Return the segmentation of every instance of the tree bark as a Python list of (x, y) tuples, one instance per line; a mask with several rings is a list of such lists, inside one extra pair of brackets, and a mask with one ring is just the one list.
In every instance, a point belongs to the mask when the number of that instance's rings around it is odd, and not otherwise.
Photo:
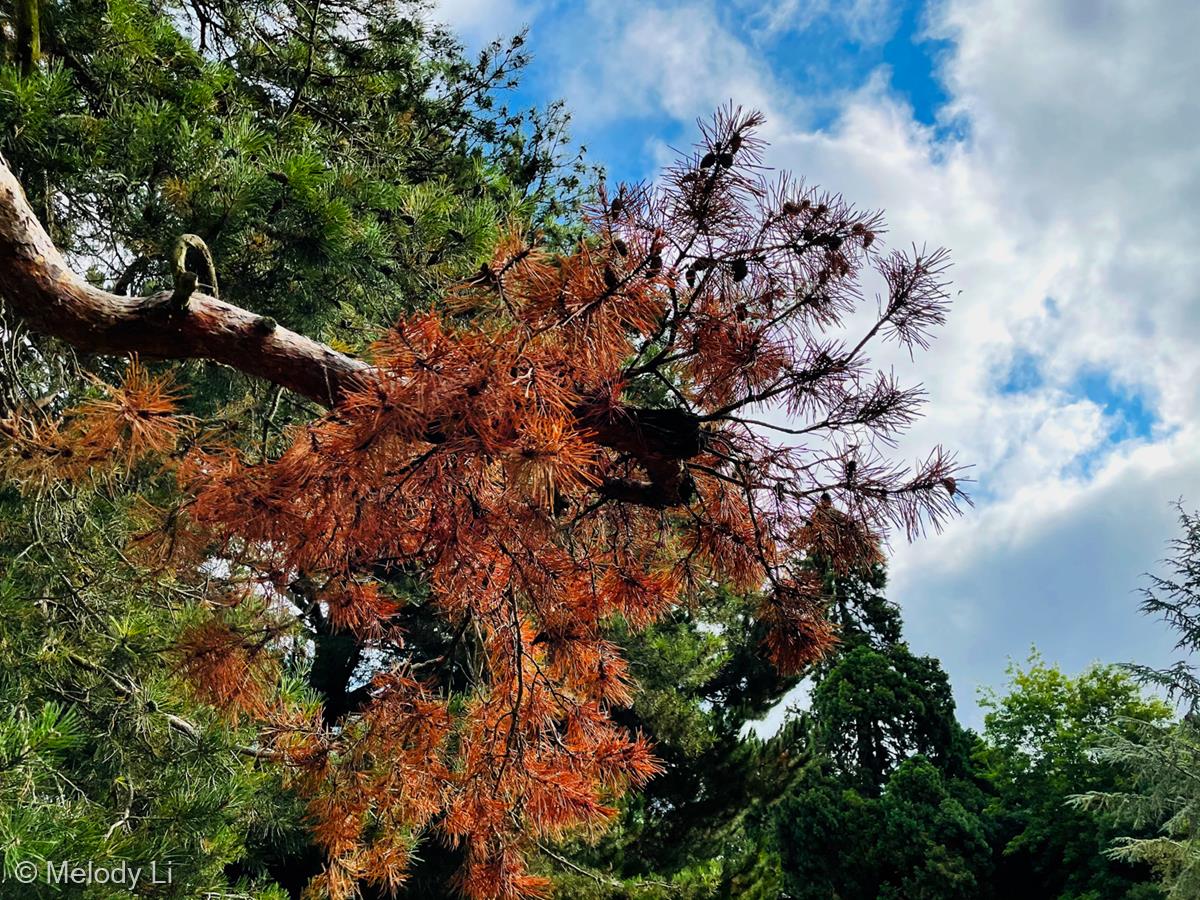
[(21, 187), (6, 163), (0, 158), (0, 293), (9, 307), (33, 330), (59, 338), (86, 352), (134, 354), (167, 359), (209, 359), (276, 383), (324, 406), (332, 406), (370, 372), (368, 365), (246, 310), (201, 293), (192, 294), (182, 309), (171, 306), (171, 291), (144, 297), (127, 297), (100, 290), (71, 271), (32, 210)]
[(29, 76), (33, 71), (41, 58), (39, 0), (15, 0), (14, 17), (14, 30), (18, 64), (23, 75)]

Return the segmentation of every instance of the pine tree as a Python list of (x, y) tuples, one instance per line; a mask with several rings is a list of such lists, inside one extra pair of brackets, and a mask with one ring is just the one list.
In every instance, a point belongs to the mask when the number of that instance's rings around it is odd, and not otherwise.
[[(602, 626), (616, 615), (641, 628), (712, 582), (763, 592), (755, 616), (765, 627), (764, 652), (786, 673), (819, 658), (832, 638), (810, 552), (847, 567), (875, 546), (877, 532), (894, 523), (910, 532), (953, 511), (959, 498), (952, 461), (937, 451), (911, 473), (862, 450), (909, 421), (916, 397), (885, 376), (864, 377), (862, 350), (876, 334), (919, 346), (944, 314), (940, 253), (911, 259), (870, 250), (879, 221), (827, 196), (766, 183), (757, 172), (756, 117), (731, 110), (718, 115), (696, 154), (681, 161), (663, 191), (622, 189), (591, 213), (589, 240), (557, 256), (518, 232), (499, 241), (489, 265), (446, 299), (447, 311), (408, 316), (374, 346), (370, 367), (182, 287), (162, 297), (179, 318), (146, 316), (123, 334), (140, 346), (169, 330), (220, 358), (337, 404), (331, 413), (298, 430), (279, 459), (259, 463), (210, 432), (189, 430), (161, 411), (168, 388), (131, 371), (105, 404), (71, 410), (46, 433), (18, 435), (29, 456), (18, 473), (31, 478), (73, 452), (64, 473), (127, 464), (186, 440), (190, 449), (162, 460), (183, 484), (189, 500), (164, 524), (165, 564), (179, 576), (212, 578), (213, 556), (226, 560), (222, 601), (177, 643), (179, 663), (199, 694), (237, 722), (255, 723), (308, 802), (308, 820), (328, 862), (313, 889), (343, 897), (361, 880), (396, 887), (419, 840), (431, 832), (465, 854), (459, 885), (473, 897), (517, 897), (541, 892), (545, 881), (527, 872), (522, 858), (532, 841), (600, 827), (613, 817), (611, 800), (659, 770), (643, 737), (627, 734), (608, 714), (632, 698), (626, 665)], [(330, 629), (373, 661), (368, 678), (318, 715), (280, 693), (281, 653), (311, 646), (295, 629)], [(14, 206), (5, 239), (16, 254), (0, 285), (27, 321), (69, 337), (79, 301), (120, 308), (119, 297), (81, 288), (38, 308), (27, 303), (43, 282), (22, 280), (55, 255), (41, 234), (15, 238), (33, 220)], [(774, 402), (811, 412), (813, 433), (861, 435), (824, 466), (763, 435), (744, 410)], [(876, 266), (892, 289), (865, 338), (848, 348), (815, 338), (851, 310), (860, 266)], [(672, 382), (672, 407), (638, 406), (638, 383)], [(324, 383), (297, 367), (297, 353), (322, 362)], [(392, 583), (419, 575), (424, 595), (399, 595)], [(131, 421), (111, 446), (87, 436)], [(428, 642), (408, 643), (408, 622), (422, 622)], [(251, 359), (233, 355), (257, 334), (259, 346)], [(326, 672), (319, 641), (310, 669)]]
[[(54, 896), (47, 884), (27, 886), (15, 879), (16, 866), (68, 860), (169, 870), (177, 897), (235, 889), (226, 867), (246, 857), (250, 837), (276, 829), (275, 816), (295, 815), (293, 805), (280, 792), (278, 774), (258, 766), (253, 731), (233, 729), (183, 696), (164, 652), (191, 619), (175, 586), (150, 579), (122, 553), (131, 523), (119, 492), (104, 490), (74, 493), (60, 486), (53, 501), (34, 504), (6, 489), (0, 497), (0, 555), (7, 561), (0, 586), (0, 698), (5, 710), (0, 726), (0, 835), (4, 867), (0, 897)], [(279, 896), (263, 884), (260, 896)], [(87, 896), (105, 896), (99, 885)]]
[[(620, 723), (634, 685), (609, 627), (619, 620), (635, 632), (719, 587), (753, 598), (757, 648), (787, 676), (826, 652), (833, 636), (813, 558), (855, 566), (891, 526), (912, 534), (954, 512), (962, 498), (953, 461), (939, 450), (910, 471), (874, 450), (914, 417), (920, 395), (871, 370), (864, 351), (873, 338), (920, 348), (945, 315), (944, 255), (883, 252), (880, 217), (798, 184), (761, 175), (755, 116), (725, 109), (657, 189), (626, 187), (603, 195), (574, 232), (556, 226), (576, 176), (557, 178), (558, 126), (490, 112), (494, 89), (519, 60), (519, 41), (470, 65), (405, 7), (220, 2), (171, 6), (115, 2), (43, 6), (40, 62), (0, 73), (8, 165), (0, 166), (0, 294), (27, 332), (5, 329), (15, 379), (5, 409), (5, 474), (21, 488), (36, 532), (44, 506), (112, 504), (120, 518), (85, 517), (101, 544), (81, 564), (168, 592), (147, 648), (119, 628), (114, 661), (99, 626), (142, 614), (154, 601), (107, 586), (69, 674), (128, 699), (187, 680), (189, 719), (155, 705), (145, 713), (193, 741), (217, 728), (212, 765), (252, 759), (249, 777), (286, 781), (263, 808), (228, 768), (221, 780), (260, 815), (299, 797), (303, 810), (281, 820), (293, 853), (268, 834), (256, 855), (230, 844), (207, 860), (241, 860), (232, 871), (335, 896), (396, 890), (437, 840), (459, 866), (458, 887), (473, 897), (528, 897), (546, 886), (526, 861), (545, 842), (606, 826), (622, 793), (660, 770), (645, 739)], [(109, 357), (77, 366), (48, 337), (89, 352), (207, 360), (274, 383), (271, 390), (193, 361), (173, 375)], [(877, 320), (861, 340), (840, 341), (866, 267), (888, 284)], [(78, 615), (78, 592), (54, 589), (55, 615)], [(785, 426), (760, 421), (754, 410), (779, 406), (801, 420)], [(770, 432), (827, 440), (832, 452), (815, 454)], [(88, 281), (72, 276), (55, 243), (92, 266)], [(711, 688), (751, 706), (756, 693), (735, 682)], [(106, 741), (145, 726), (136, 718), (103, 730)], [(20, 607), (39, 582), (21, 573)], [(321, 415), (278, 388), (330, 409)], [(75, 692), (83, 709), (106, 702)]]
[(1100, 736), (1096, 753), (1104, 763), (1126, 776), (1118, 783), (1095, 788), (1074, 798), (1076, 805), (1094, 812), (1110, 833), (1121, 834), (1107, 851), (1115, 860), (1151, 866), (1169, 900), (1195, 896), (1200, 889), (1200, 795), (1195, 786), (1200, 767), (1200, 728), (1195, 717), (1200, 700), (1200, 682), (1196, 675), (1195, 655), (1200, 646), (1200, 516), (1179, 509), (1180, 535), (1172, 541), (1166, 575), (1153, 575), (1143, 593), (1142, 612), (1161, 618), (1176, 634), (1176, 649), (1186, 655), (1166, 670), (1135, 664), (1125, 666), (1137, 680), (1166, 691), (1170, 699), (1183, 704), (1186, 713), (1177, 722), (1163, 723), (1162, 718), (1124, 717), (1113, 722), (1107, 733)]
[[(525, 62), (520, 37), (471, 59), (414, 4), (328, 3), (271, 3), (164, 4), (114, 0), (40, 5), (40, 52), (25, 66), (11, 6), (0, 3), (0, 37), (14, 64), (0, 66), (0, 148), (57, 244), (99, 284), (120, 295), (174, 288), (179, 235), (199, 234), (216, 272), (195, 252), (185, 257), (201, 288), (349, 348), (363, 348), (402, 311), (426, 305), (432, 292), (476, 269), (507, 220), (529, 222), (557, 241), (567, 236), (584, 170), (566, 151), (562, 109), (510, 111), (503, 96)], [(155, 437), (164, 409), (187, 414), (258, 457), (276, 454), (289, 423), (312, 416), (301, 399), (247, 380), (228, 369), (196, 364), (184, 368), (187, 390), (158, 393), (148, 368), (105, 357), (74, 356), (6, 313), (0, 326), (0, 432), (7, 446), (0, 460), (0, 541), (3, 569), (0, 694), (8, 715), (0, 729), (5, 754), (0, 837), (6, 875), (21, 860), (88, 858), (171, 864), (177, 896), (251, 889), (265, 898), (308, 878), (302, 861), (314, 855), (301, 807), (251, 729), (234, 726), (182, 691), (173, 647), (205, 607), (207, 583), (152, 574), (141, 541), (161, 510), (179, 502), (176, 485), (140, 455), (173, 442), (171, 428)], [(70, 443), (55, 450), (53, 472), (25, 470), (64, 409), (86, 409)], [(290, 662), (285, 697), (316, 710), (323, 682), (303, 660)], [(118, 469), (88, 466), (119, 441), (129, 450)], [(0, 893), (35, 891), (8, 879)]]

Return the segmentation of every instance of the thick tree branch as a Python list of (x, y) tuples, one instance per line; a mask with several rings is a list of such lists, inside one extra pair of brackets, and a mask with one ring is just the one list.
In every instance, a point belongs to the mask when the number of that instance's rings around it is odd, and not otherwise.
[[(334, 407), (345, 394), (370, 382), (373, 370), (369, 364), (280, 326), (270, 319), (202, 293), (192, 293), (181, 302), (173, 290), (142, 297), (126, 297), (94, 287), (71, 270), (33, 212), (16, 177), (0, 157), (0, 297), (31, 329), (64, 341), (86, 352), (128, 354), (164, 359), (208, 359), (282, 386), (325, 407)], [(650, 477), (649, 483), (607, 481), (601, 492), (615, 499), (663, 508), (687, 502), (692, 491), (681, 462), (701, 452), (704, 436), (696, 417), (682, 410), (625, 409), (600, 412), (586, 405), (578, 411), (581, 422), (596, 433), (601, 443), (636, 460)]]
[(193, 293), (182, 310), (171, 306), (171, 291), (144, 297), (126, 297), (100, 290), (72, 272), (34, 214), (16, 177), (0, 158), (0, 293), (9, 307), (34, 330), (59, 338), (86, 352), (131, 353), (166, 359), (209, 359), (271, 381), (323, 405), (332, 406), (347, 391), (360, 383), (369, 365), (282, 327), (264, 327), (270, 320), (204, 294)]

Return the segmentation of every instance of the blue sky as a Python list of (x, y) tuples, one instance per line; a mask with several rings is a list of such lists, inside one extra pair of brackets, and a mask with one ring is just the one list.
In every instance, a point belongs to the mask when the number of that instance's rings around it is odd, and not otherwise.
[(928, 389), (930, 406), (900, 450), (911, 457), (939, 441), (974, 465), (976, 508), (940, 535), (893, 547), (891, 596), (902, 604), (913, 648), (940, 657), (952, 676), (963, 719), (978, 725), (977, 689), (1002, 683), (1009, 659), (1024, 659), (1032, 646), (1073, 672), (1095, 660), (1167, 662), (1171, 635), (1136, 612), (1140, 574), (1155, 567), (1174, 531), (1173, 500), (1200, 506), (1200, 354), (1193, 352), (1200, 334), (1200, 100), (1200, 64), (1190, 42), (1200, 30), (1200, 3), (1162, 0), (1150, 11), (1138, 0), (775, 0), (442, 0), (436, 12), (474, 46), (527, 25), (534, 62), (518, 98), (525, 103), (564, 99), (574, 115), (574, 135), (615, 179), (648, 179), (694, 136), (694, 121), (730, 99), (767, 113), (768, 162), (888, 214), (890, 244), (930, 243), (952, 249), (957, 299), (949, 323), (932, 350), (912, 363), (899, 356), (878, 361)]
[[(800, 14), (787, 15), (785, 3), (777, 12), (782, 19), (776, 24), (766, 6), (759, 9), (744, 3), (714, 4), (710, 10), (722, 29), (755, 51), (787, 90), (813, 104), (811, 119), (813, 127), (827, 126), (837, 119), (840, 95), (863, 86), (877, 72), (886, 70), (889, 86), (910, 103), (916, 120), (940, 128), (937, 114), (947, 98), (937, 74), (937, 54), (945, 52), (948, 42), (926, 33), (924, 3), (908, 0), (890, 5), (870, 29), (856, 23), (853, 16), (814, 12), (804, 24), (802, 38), (792, 29)], [(614, 181), (651, 179), (660, 163), (652, 149), (663, 140), (676, 147), (688, 147), (694, 134), (691, 120), (666, 120), (654, 110), (622, 117), (619, 129), (589, 127), (585, 109), (576, 111), (584, 114), (574, 133)], [(578, 60), (575, 43), (580, 17), (588, 18), (586, 3), (558, 2), (524, 6), (528, 18), (512, 20), (531, 24), (532, 64), (514, 97), (518, 105), (542, 104), (563, 95), (563, 70)], [(468, 37), (477, 41), (491, 32), (477, 25), (466, 29)], [(679, 16), (689, 15), (690, 4), (671, 4)], [(482, 21), (500, 25), (493, 14)]]

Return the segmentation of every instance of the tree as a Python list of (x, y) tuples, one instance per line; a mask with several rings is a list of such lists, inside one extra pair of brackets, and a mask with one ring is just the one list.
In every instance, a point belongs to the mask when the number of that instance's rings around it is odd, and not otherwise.
[[(180, 234), (198, 234), (218, 263), (221, 296), (350, 348), (363, 348), (403, 311), (478, 268), (506, 219), (535, 223), (557, 241), (570, 232), (582, 172), (565, 149), (564, 116), (559, 108), (521, 113), (504, 108), (503, 92), (524, 64), (520, 37), (469, 60), (445, 29), (429, 25), (417, 4), (329, 3), (157, 3), (114, 1), (40, 4), (42, 50), (28, 66), (0, 66), (0, 152), (26, 184), (42, 224), (90, 282), (122, 295), (174, 287), (171, 258)], [(5, 558), (0, 693), (11, 718), (12, 746), (27, 743), (31, 725), (59, 712), (74, 724), (69, 751), (30, 755), (8, 772), (0, 833), (8, 875), (15, 862), (45, 857), (171, 862), (176, 891), (274, 894), (273, 880), (297, 892), (314, 870), (301, 806), (280, 787), (281, 768), (259, 754), (253, 728), (233, 727), (180, 691), (178, 667), (168, 651), (197, 617), (200, 587), (148, 571), (136, 538), (152, 526), (148, 511), (178, 502), (174, 481), (148, 465), (72, 478), (9, 477), (31, 461), (9, 427), (41, 427), (78, 402), (104, 399), (94, 379), (120, 379), (128, 364), (118, 358), (77, 355), (28, 328), (7, 309), (0, 326), (0, 476), (0, 554)], [(276, 454), (289, 423), (312, 417), (299, 398), (212, 365), (185, 367), (187, 394), (174, 407), (217, 428), (256, 456)], [(298, 661), (288, 669), (290, 698), (311, 702), (310, 668)], [(11, 4), (0, 5), (0, 51), (22, 49), (21, 28), (9, 30)], [(198, 253), (189, 253), (203, 285), (215, 280)]]
[[(219, 262), (224, 298), (312, 333), (352, 341), (357, 350), (427, 294), (477, 268), (494, 242), (498, 222), (514, 215), (552, 229), (560, 212), (571, 211), (581, 172), (563, 152), (565, 118), (559, 108), (518, 114), (504, 106), (502, 93), (525, 63), (521, 39), (491, 46), (473, 63), (445, 30), (425, 24), (421, 5), (338, 0), (315, 5), (299, 2), (148, 3), (141, 0), (45, 5), (42, 18), (46, 65), (24, 77), (10, 67), (0, 79), (2, 146), (13, 172), (24, 181), (60, 250), (89, 264), (89, 277), (123, 295), (173, 286), (170, 261), (181, 233), (200, 236)], [(214, 294), (206, 267), (199, 279)]]
[[(808, 709), (790, 716), (779, 733), (763, 741), (743, 731), (747, 720), (760, 717), (798, 681), (761, 678), (753, 654), (739, 655), (738, 648), (756, 640), (753, 628), (727, 616), (739, 608), (736, 596), (656, 625), (643, 633), (653, 651), (630, 650), (633, 671), (646, 672), (632, 710), (654, 740), (667, 771), (624, 804), (622, 817), (596, 849), (569, 848), (574, 869), (555, 880), (560, 896), (575, 898), (638, 898), (673, 895), (702, 898), (834, 896), (876, 898), (884, 891), (899, 891), (901, 896), (982, 896), (990, 883), (990, 825), (983, 813), (985, 798), (970, 763), (971, 735), (958, 727), (946, 677), (934, 659), (914, 656), (903, 642), (899, 611), (884, 598), (884, 568), (876, 564), (852, 570), (822, 572), (824, 603), (839, 626), (839, 645), (805, 674), (815, 682)], [(738, 686), (730, 693), (700, 693), (693, 684)], [(656, 715), (661, 707), (671, 711), (665, 723)], [(686, 628), (697, 620), (712, 624), (700, 629)], [(667, 664), (646, 664), (666, 656)], [(642, 713), (647, 696), (654, 704)]]
[(624, 799), (620, 817), (595, 847), (574, 842), (560, 848), (581, 871), (569, 868), (555, 876), (555, 896), (565, 898), (651, 897), (658, 892), (697, 897), (775, 897), (778, 889), (777, 865), (761, 838), (766, 807), (783, 791), (801, 760), (792, 756), (787, 741), (761, 742), (745, 734), (745, 723), (765, 715), (800, 679), (780, 674), (762, 655), (763, 626), (754, 619), (755, 597), (719, 590), (703, 593), (692, 607), (680, 609), (639, 633), (619, 626), (610, 636), (622, 646), (638, 685), (633, 705), (614, 714), (625, 727), (642, 731), (651, 741), (664, 770), (641, 791)]
[(898, 764), (909, 757), (920, 753), (953, 778), (967, 775), (970, 739), (956, 722), (949, 680), (936, 658), (914, 655), (902, 639), (899, 613), (881, 594), (885, 579), (879, 566), (864, 577), (840, 577), (835, 595), (836, 614), (842, 622), (842, 647), (815, 676), (809, 713), (820, 751), (848, 784), (868, 796), (878, 796)]
[(1116, 833), (1111, 821), (1097, 818), (1067, 803), (1070, 797), (1086, 792), (1120, 790), (1125, 781), (1117, 767), (1096, 759), (1093, 750), (1113, 727), (1129, 735), (1133, 729), (1168, 719), (1171, 710), (1161, 701), (1144, 698), (1132, 678), (1113, 666), (1094, 666), (1073, 680), (1034, 656), (1025, 669), (1010, 668), (1011, 686), (1007, 695), (985, 694), (981, 702), (988, 711), (978, 765), (993, 789), (992, 813), (999, 827), (1003, 857), (998, 866), (997, 888), (1003, 896), (1132, 898), (1157, 896), (1143, 868), (1112, 860), (1104, 853)]
[(835, 897), (857, 900), (873, 898), (974, 898), (990, 896), (990, 851), (980, 794), (945, 773), (918, 754), (902, 761), (888, 778), (880, 795), (873, 797), (859, 792), (818, 763), (780, 805), (778, 812), (779, 842), (786, 895), (797, 898)]
[[(189, 621), (171, 583), (156, 583), (123, 559), (122, 544), (130, 524), (108, 497), (59, 491), (55, 503), (38, 505), (31, 529), (23, 498), (8, 489), (0, 490), (0, 555), (6, 560), (0, 583), (0, 704), (0, 812), (1, 896), (58, 896), (52, 886), (21, 884), (17, 867), (86, 859), (101, 867), (122, 864), (149, 872), (155, 864), (180, 895), (200, 896), (209, 891), (233, 894), (241, 878), (226, 869), (246, 859), (258, 834), (281, 832), (275, 818), (296, 816), (295, 804), (280, 793), (278, 773), (259, 765), (250, 729), (230, 729), (215, 716), (180, 697), (180, 686), (162, 652)], [(266, 883), (258, 884), (257, 896), (282, 897)]]
[(814, 670), (809, 707), (799, 715), (797, 734), (806, 752), (793, 753), (806, 761), (776, 809), (773, 818), (784, 886), (788, 896), (860, 898), (897, 897), (948, 898), (989, 896), (991, 884), (990, 831), (984, 812), (985, 799), (970, 760), (972, 736), (956, 722), (949, 680), (936, 659), (914, 655), (903, 640), (900, 613), (884, 596), (885, 577), (881, 564), (856, 571), (826, 572), (835, 617), (842, 623), (840, 648)]
[[(72, 477), (157, 459), (180, 478), (187, 500), (164, 521), (162, 565), (185, 581), (221, 584), (220, 598), (178, 644), (179, 663), (199, 692), (233, 719), (258, 725), (262, 751), (286, 765), (328, 859), (316, 888), (343, 897), (362, 879), (387, 888), (399, 884), (416, 844), (431, 832), (463, 852), (462, 887), (469, 895), (505, 897), (537, 893), (543, 882), (525, 872), (522, 855), (535, 840), (607, 822), (610, 798), (657, 771), (644, 741), (615, 725), (608, 712), (631, 698), (623, 662), (602, 626), (615, 615), (640, 628), (713, 581), (761, 593), (766, 652), (787, 671), (822, 654), (830, 634), (807, 555), (818, 552), (847, 562), (869, 552), (878, 531), (896, 524), (911, 534), (953, 511), (960, 497), (952, 461), (938, 451), (910, 472), (870, 449), (910, 420), (919, 395), (868, 369), (863, 350), (877, 336), (919, 346), (943, 316), (942, 254), (884, 254), (874, 248), (880, 220), (786, 181), (770, 186), (757, 169), (756, 117), (729, 110), (716, 117), (697, 153), (680, 161), (661, 190), (625, 188), (601, 200), (577, 249), (556, 253), (516, 230), (503, 237), (473, 280), (446, 295), (442, 310), (405, 317), (373, 347), (369, 364), (194, 289), (198, 277), (178, 255), (173, 289), (135, 299), (102, 290), (71, 274), (7, 168), (0, 169), (0, 291), (27, 325), (88, 350), (216, 360), (331, 406), (330, 413), (301, 428), (280, 458), (258, 462), (229, 441), (173, 417), (172, 388), (131, 365), (120, 385), (53, 422), (11, 426), (20, 478)], [(861, 267), (876, 267), (890, 287), (873, 327), (851, 344), (830, 337), (854, 306)], [(283, 659), (306, 654), (313, 633), (328, 637), (309, 662), (324, 700), (319, 711), (280, 690)], [(798, 425), (763, 425), (750, 410), (782, 404), (804, 418)], [(825, 451), (788, 447), (768, 438), (771, 429), (825, 439)], [(669, 402), (645, 405), (662, 384)]]
[(1200, 517), (1179, 509), (1180, 536), (1171, 543), (1172, 555), (1167, 561), (1168, 575), (1153, 575), (1143, 594), (1142, 611), (1162, 618), (1177, 635), (1176, 649), (1189, 655), (1167, 669), (1159, 670), (1142, 665), (1126, 666), (1140, 680), (1166, 690), (1170, 699), (1184, 702), (1187, 712), (1178, 722), (1145, 721), (1134, 718), (1120, 720), (1100, 739), (1098, 757), (1127, 776), (1119, 785), (1096, 789), (1073, 798), (1076, 804), (1118, 824), (1123, 833), (1108, 853), (1115, 859), (1152, 866), (1169, 900), (1194, 896), (1200, 889), (1200, 795), (1195, 786), (1200, 767), (1200, 730), (1196, 718), (1200, 689), (1192, 656), (1200, 647)]

